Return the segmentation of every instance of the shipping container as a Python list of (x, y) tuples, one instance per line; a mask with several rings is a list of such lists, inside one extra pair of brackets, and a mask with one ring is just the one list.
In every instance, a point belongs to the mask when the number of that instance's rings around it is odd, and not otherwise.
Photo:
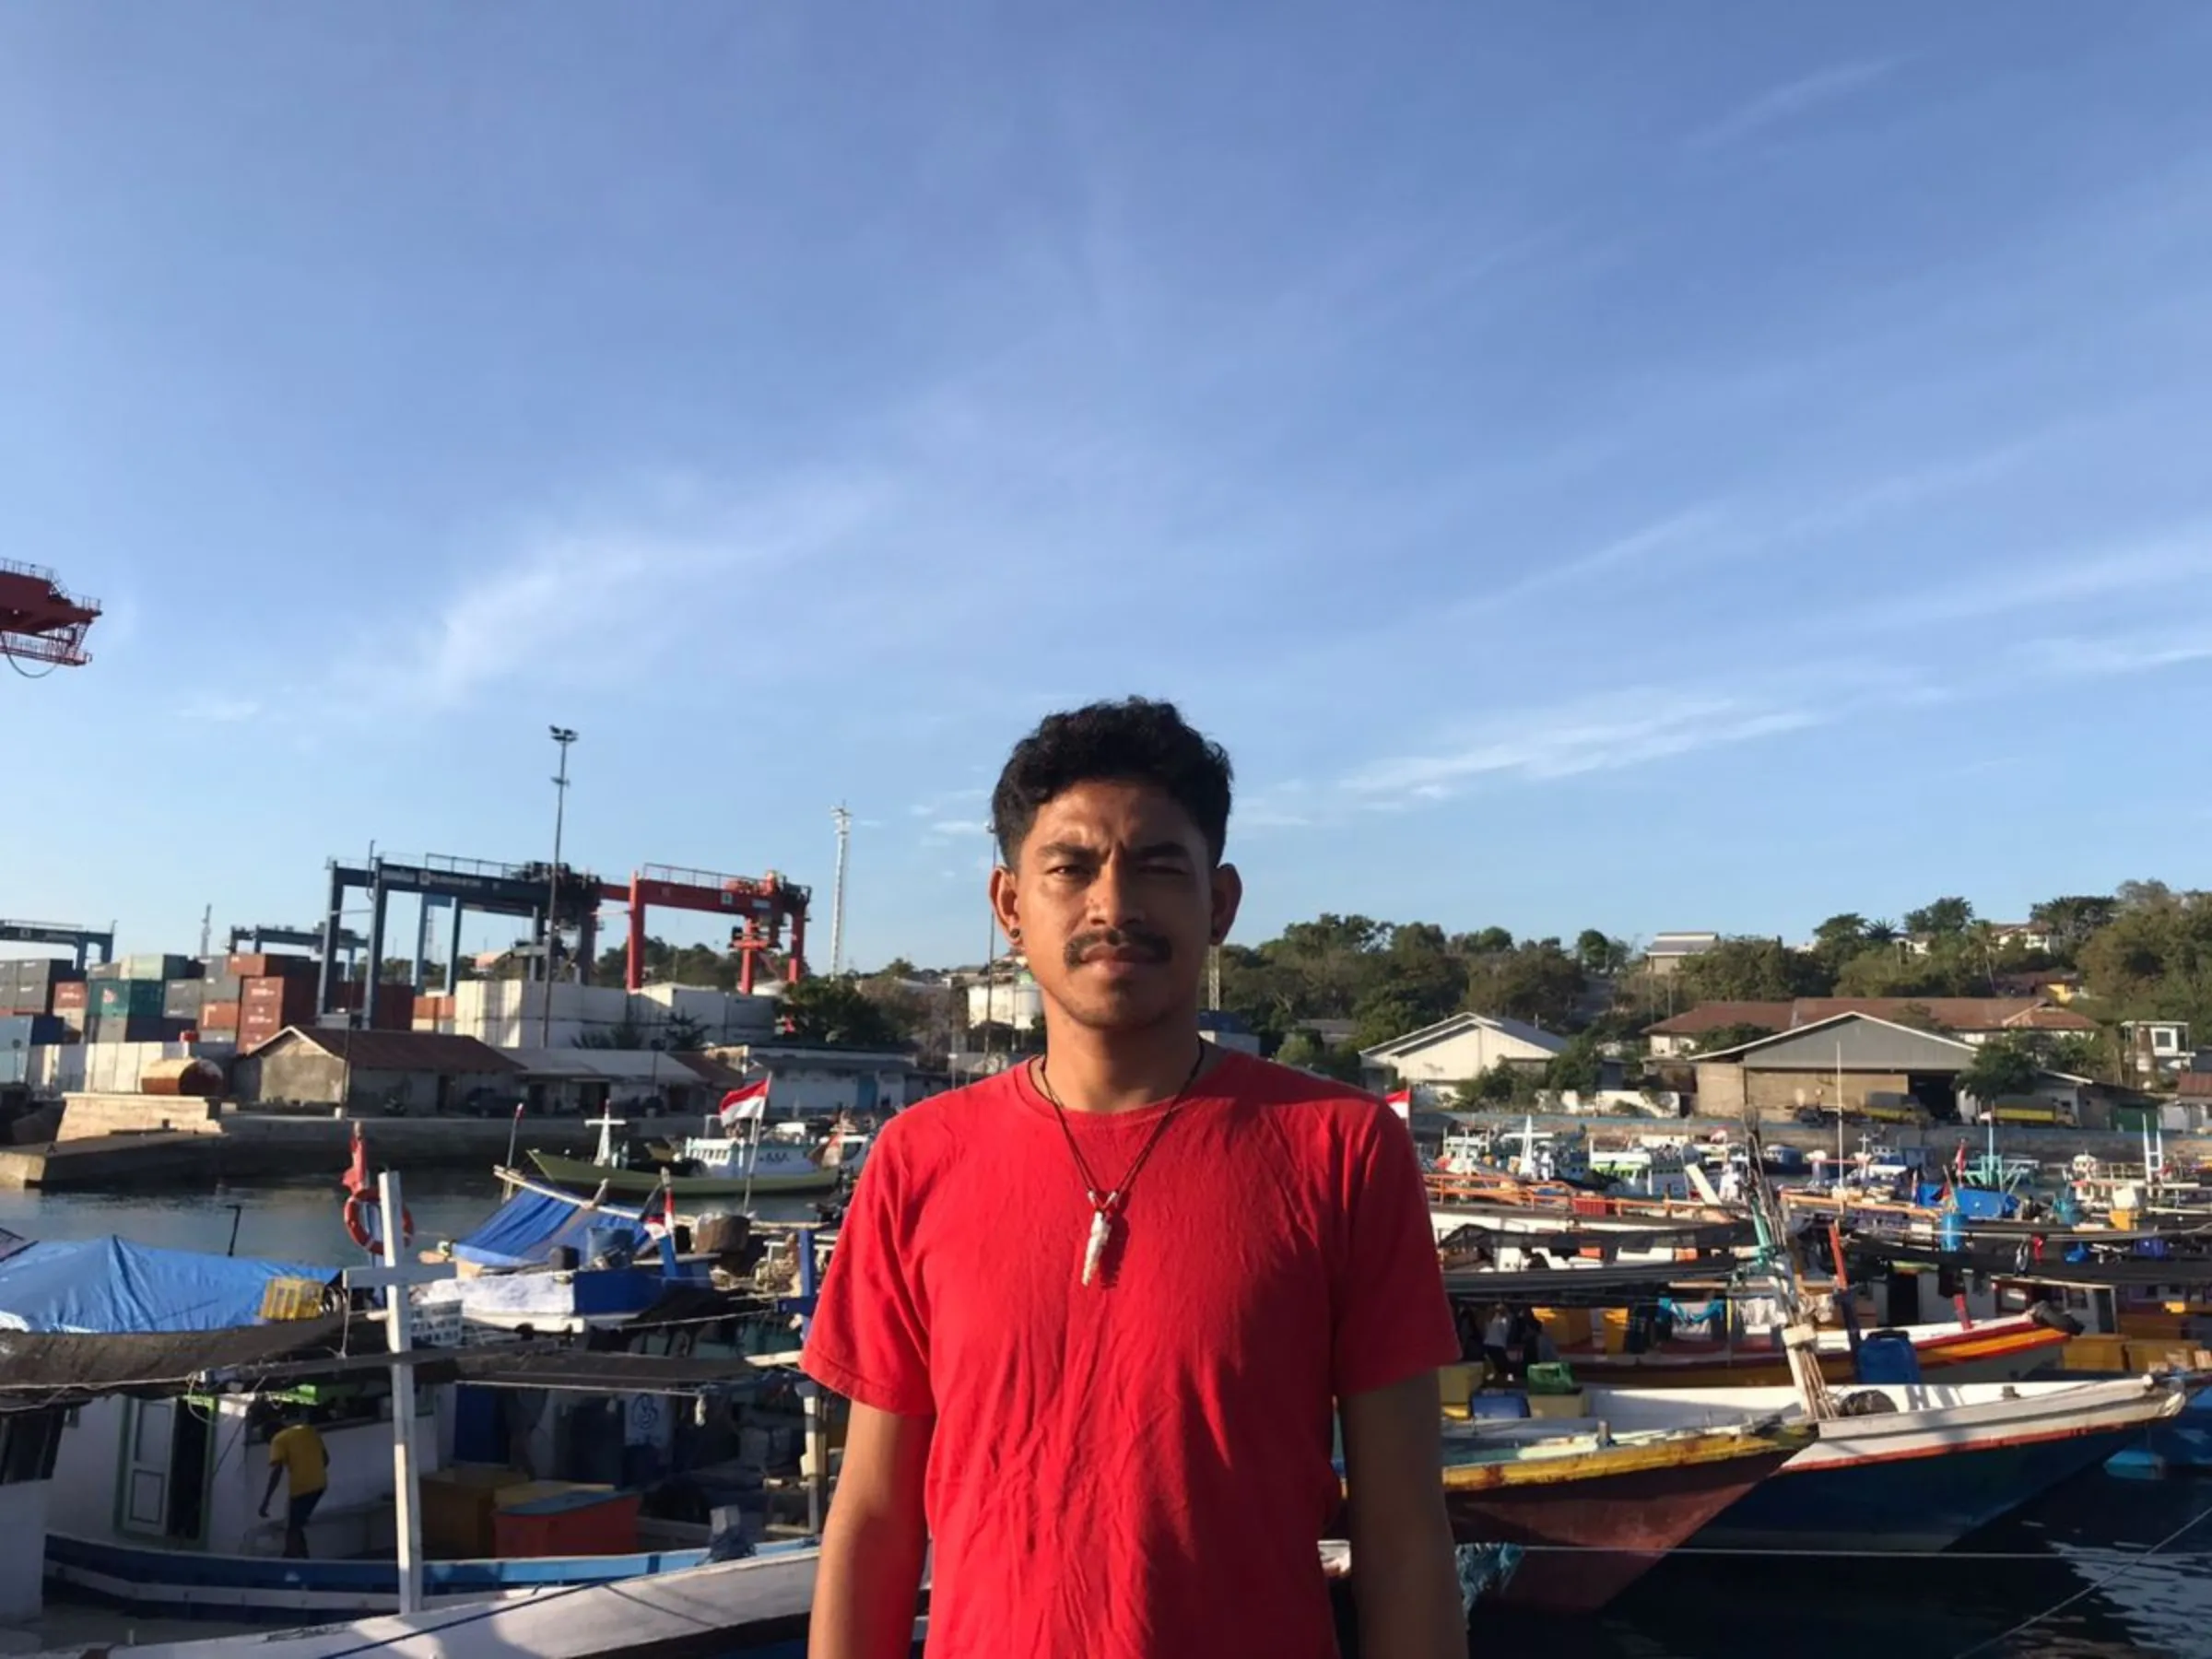
[(178, 955), (155, 953), (128, 956), (124, 959), (122, 976), (124, 980), (163, 982), (194, 977), (198, 965), (188, 958)]
[(233, 954), (227, 959), (226, 971), (229, 976), (243, 979), (276, 977), (312, 979), (316, 978), (319, 965), (315, 959), (302, 956), (263, 954)]
[(416, 1001), (411, 988), (402, 984), (387, 983), (379, 986), (374, 1030), (405, 1031), (411, 1030), (415, 1014)]
[(196, 979), (169, 981), (164, 988), (163, 1013), (170, 1018), (189, 1019), (196, 1023), (206, 1000), (206, 982)]
[(201, 982), (206, 988), (204, 1000), (209, 1002), (236, 1002), (241, 999), (242, 982), (240, 978), (226, 971), (220, 971), (203, 976)]
[(96, 1044), (134, 1043), (163, 1043), (171, 1040), (177, 1024), (156, 1014), (100, 1016), (94, 1019), (89, 1030), (89, 1040)]
[(204, 1004), (200, 1017), (200, 1028), (204, 1033), (215, 1031), (235, 1032), (240, 1029), (241, 1006), (236, 1001), (210, 1001)]
[(82, 979), (58, 982), (53, 985), (53, 1010), (57, 1013), (88, 1008), (89, 1001), (89, 986)]
[(114, 981), (124, 978), (123, 966), (119, 961), (92, 965), (87, 971), (87, 979), (94, 981)]
[(159, 980), (133, 980), (100, 981), (92, 992), (92, 1009), (100, 1018), (135, 1016), (160, 1016), (163, 1006), (164, 986)]
[(55, 1043), (63, 1039), (65, 1031), (60, 1021), (48, 1015), (11, 1015), (0, 1017), (0, 1050), (14, 1050)]

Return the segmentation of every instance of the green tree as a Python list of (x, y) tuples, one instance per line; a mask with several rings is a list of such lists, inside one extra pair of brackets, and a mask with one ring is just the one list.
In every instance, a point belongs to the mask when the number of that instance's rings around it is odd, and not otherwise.
[(1970, 901), (1961, 897), (1949, 896), (1937, 899), (1924, 908), (1907, 912), (1904, 925), (1908, 933), (1919, 935), (1962, 935), (1974, 920), (1974, 911)]
[(1825, 994), (1830, 982), (1816, 957), (1792, 950), (1771, 938), (1739, 937), (1724, 939), (1702, 953), (1686, 959), (1677, 972), (1688, 1001), (1787, 1001), (1801, 995)]
[(1599, 977), (1618, 974), (1626, 966), (1630, 953), (1626, 942), (1612, 937), (1597, 928), (1586, 928), (1577, 937), (1574, 949), (1576, 961), (1587, 976)]
[(1358, 1053), (1347, 1046), (1331, 1046), (1321, 1041), (1309, 1030), (1301, 1030), (1292, 1033), (1284, 1042), (1276, 1057), (1282, 1064), (1306, 1070), (1355, 1085), (1361, 1080), (1361, 1063)]
[(1868, 924), (1863, 916), (1855, 912), (1844, 912), (1827, 919), (1816, 929), (1812, 953), (1831, 981), (1839, 975), (1846, 963), (1866, 949)]
[(2114, 1021), (2145, 1018), (2186, 1019), (2200, 1030), (2212, 1030), (2212, 894), (2174, 891), (2159, 883), (2125, 883), (2121, 889), (2122, 907), (2110, 924), (2091, 937), (2079, 952), (2079, 967), (2101, 1018)]
[(2049, 936), (2053, 959), (2067, 966), (2073, 966), (2080, 949), (2089, 939), (2112, 923), (2120, 910), (2119, 899), (2112, 895), (2065, 895), (2042, 901), (2030, 908), (2030, 923)]
[(1887, 919), (1877, 919), (1867, 924), (1865, 930), (1865, 941), (1869, 946), (1893, 946), (1900, 935), (1897, 924)]
[(803, 1040), (873, 1049), (894, 1048), (902, 1045), (905, 1037), (884, 1006), (870, 997), (852, 975), (835, 978), (813, 977), (785, 987), (778, 1002), (778, 1014), (790, 1034)]
[(1293, 971), (1300, 982), (1303, 1018), (1349, 1018), (1358, 1002), (1382, 977), (1379, 959), (1391, 934), (1387, 924), (1364, 916), (1324, 913), (1312, 921), (1292, 924), (1259, 948), (1262, 958)]
[(1457, 1086), (1456, 1097), (1465, 1105), (1501, 1105), (1511, 1102), (1516, 1095), (1516, 1068), (1500, 1061), (1476, 1077)]
[(1545, 1086), (1556, 1091), (1572, 1090), (1580, 1094), (1594, 1090), (1599, 1084), (1602, 1056), (1596, 1045), (1585, 1036), (1578, 1036), (1548, 1062), (1545, 1069)]
[(1555, 939), (1523, 943), (1506, 951), (1492, 954), (1469, 962), (1464, 1006), (1468, 1011), (1559, 1029), (1569, 1023), (1585, 986), (1583, 969)]
[(1393, 985), (1379, 986), (1363, 996), (1354, 1011), (1355, 1030), (1349, 1047), (1358, 1052), (1375, 1047), (1433, 1022), (1418, 1001)]
[(1454, 949), (1460, 954), (1470, 957), (1493, 955), (1513, 949), (1515, 945), (1514, 936), (1507, 930), (1494, 925), (1476, 932), (1456, 936), (1453, 942)]
[(2000, 1099), (2032, 1093), (2042, 1068), (2038, 1057), (2027, 1044), (2010, 1037), (1995, 1037), (1979, 1045), (1967, 1069), (1959, 1076), (1959, 1088), (1984, 1106)]
[(1697, 1044), (1693, 1052), (1700, 1054), (1717, 1053), (1775, 1034), (1771, 1028), (1747, 1022), (1740, 1022), (1723, 1027), (1706, 1034)]

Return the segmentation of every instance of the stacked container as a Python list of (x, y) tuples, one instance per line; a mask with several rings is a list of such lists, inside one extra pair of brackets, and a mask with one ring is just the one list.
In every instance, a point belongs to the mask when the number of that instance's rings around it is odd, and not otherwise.
[(53, 989), (53, 1012), (66, 1029), (80, 1039), (84, 1037), (88, 1023), (90, 986), (85, 980), (56, 981)]
[(0, 962), (0, 1016), (14, 1014), (46, 1014), (54, 1011), (53, 998), (58, 986), (82, 982), (82, 975), (70, 963), (53, 959), (35, 958)]
[[(316, 988), (312, 963), (305, 963), (310, 972), (282, 972), (275, 975), (241, 976), (240, 1009), (237, 1027), (240, 1049), (250, 1052), (276, 1037), (289, 1026), (312, 1024), (315, 1017)], [(233, 959), (233, 962), (300, 960), (304, 959)]]

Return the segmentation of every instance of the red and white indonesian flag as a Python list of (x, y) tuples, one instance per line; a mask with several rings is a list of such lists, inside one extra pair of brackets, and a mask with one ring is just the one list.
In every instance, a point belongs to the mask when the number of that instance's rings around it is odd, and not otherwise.
[(769, 1081), (765, 1078), (727, 1092), (721, 1102), (719, 1112), (721, 1124), (727, 1129), (746, 1121), (761, 1121), (765, 1120), (770, 1087)]
[(1385, 1095), (1385, 1103), (1403, 1120), (1408, 1121), (1412, 1103), (1411, 1089), (1400, 1089)]

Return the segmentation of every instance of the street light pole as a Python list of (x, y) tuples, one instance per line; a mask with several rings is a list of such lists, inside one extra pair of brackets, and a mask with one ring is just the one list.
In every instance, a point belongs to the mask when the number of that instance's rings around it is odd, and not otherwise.
[(548, 731), (559, 749), (559, 771), (554, 781), (557, 791), (556, 824), (551, 867), (548, 878), (548, 900), (543, 941), (544, 956), (544, 981), (541, 1048), (551, 1049), (555, 941), (557, 936), (566, 792), (569, 786), (567, 765), (569, 747), (579, 738), (576, 730), (553, 724)]

